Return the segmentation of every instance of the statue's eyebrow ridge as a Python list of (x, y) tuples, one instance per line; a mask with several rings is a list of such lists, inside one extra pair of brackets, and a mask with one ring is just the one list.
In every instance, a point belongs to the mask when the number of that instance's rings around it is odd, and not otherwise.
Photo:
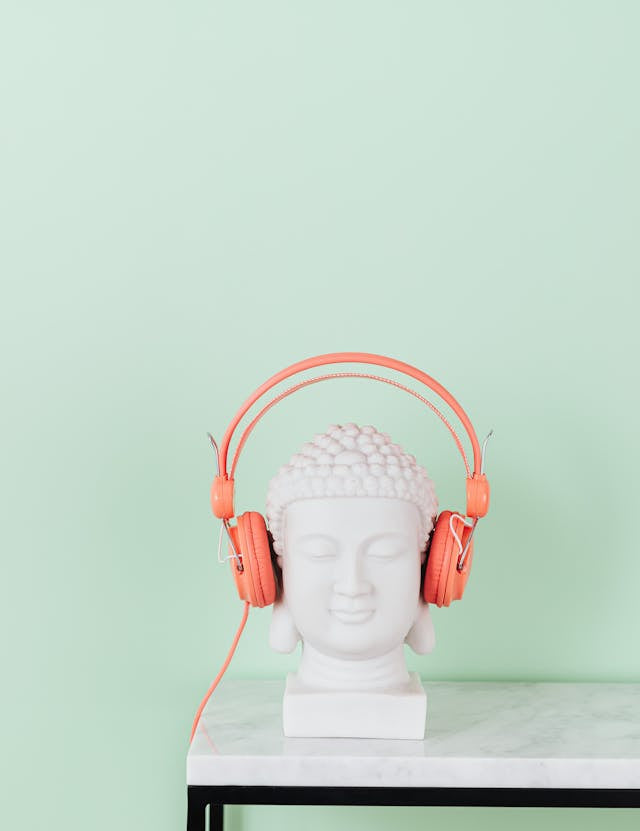
[(410, 536), (402, 531), (381, 531), (383, 532), (373, 534), (364, 539), (361, 544), (361, 547), (365, 550), (373, 543), (379, 540), (395, 539), (402, 542), (410, 541)]
[(295, 538), (297, 542), (304, 542), (310, 540), (314, 540), (321, 539), (325, 540), (334, 545), (337, 545), (338, 543), (337, 539), (327, 534), (320, 532), (312, 532), (301, 535)]

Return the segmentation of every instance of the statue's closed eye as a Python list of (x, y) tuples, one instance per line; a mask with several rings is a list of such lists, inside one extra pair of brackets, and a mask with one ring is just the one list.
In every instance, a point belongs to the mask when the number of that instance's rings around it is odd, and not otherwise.
[(328, 560), (335, 559), (337, 555), (333, 552), (326, 552), (317, 550), (319, 551), (311, 551), (305, 552), (305, 555), (311, 559), (316, 560)]
[(401, 557), (410, 551), (410, 547), (409, 542), (404, 535), (392, 533), (393, 534), (384, 534), (372, 539), (366, 547), (365, 551), (367, 557), (379, 560), (392, 560)]
[(326, 560), (336, 558), (338, 552), (337, 545), (331, 538), (324, 535), (306, 535), (296, 543), (295, 548), (304, 556), (314, 560)]

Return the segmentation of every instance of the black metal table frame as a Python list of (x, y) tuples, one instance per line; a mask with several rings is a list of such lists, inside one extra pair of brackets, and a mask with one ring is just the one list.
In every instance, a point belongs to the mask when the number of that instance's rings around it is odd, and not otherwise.
[(188, 806), (187, 831), (205, 831), (205, 808), (210, 805), (210, 831), (223, 831), (224, 805), (340, 805), (363, 806), (426, 806), (499, 807), (640, 808), (640, 789), (533, 788), (383, 787), (335, 787), (188, 786)]

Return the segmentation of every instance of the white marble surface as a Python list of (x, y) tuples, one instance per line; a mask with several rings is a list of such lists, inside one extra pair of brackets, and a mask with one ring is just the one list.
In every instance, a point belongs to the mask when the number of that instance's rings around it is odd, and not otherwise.
[(282, 708), (284, 681), (235, 681), (225, 679), (210, 699), (187, 757), (187, 783), (194, 785), (301, 786), (494, 787), (640, 788), (640, 684), (424, 682), (429, 702), (425, 740), (323, 739), (285, 738), (282, 731)]

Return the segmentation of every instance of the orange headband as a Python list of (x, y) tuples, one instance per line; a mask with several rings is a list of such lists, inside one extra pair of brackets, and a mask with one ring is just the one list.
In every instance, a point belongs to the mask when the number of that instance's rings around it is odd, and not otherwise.
[[(442, 419), (452, 434), (467, 466), (467, 516), (482, 517), (488, 511), (489, 495), (489, 484), (481, 469), (481, 449), (476, 433), (466, 413), (453, 396), (433, 378), (415, 367), (395, 359), (371, 353), (349, 352), (339, 352), (312, 357), (293, 364), (268, 379), (243, 403), (224, 434), (218, 453), (218, 463), (219, 473), (215, 478), (212, 486), (211, 501), (214, 514), (220, 519), (231, 519), (234, 515), (233, 499), (234, 483), (233, 477), (239, 454), (249, 434), (257, 422), (268, 409), (280, 400), (303, 386), (332, 377), (365, 377), (392, 384), (421, 399)], [(305, 381), (284, 392), (264, 407), (244, 431), (235, 454), (230, 477), (227, 472), (228, 449), (234, 433), (240, 421), (257, 400), (279, 383), (301, 372), (320, 366), (340, 363), (360, 363), (381, 366), (400, 372), (424, 384), (442, 398), (458, 416), (471, 442), (473, 453), (473, 475), (469, 476), (469, 470), (463, 448), (457, 435), (446, 419), (432, 404), (409, 388), (390, 380), (377, 376), (352, 373), (341, 373), (334, 376), (327, 375)]]

